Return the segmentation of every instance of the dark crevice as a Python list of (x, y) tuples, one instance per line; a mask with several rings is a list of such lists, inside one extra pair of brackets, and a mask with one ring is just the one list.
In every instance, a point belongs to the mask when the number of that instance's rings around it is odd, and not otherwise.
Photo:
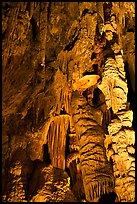
[(28, 2), (26, 7), (26, 11), (28, 11), (30, 15), (30, 4), (32, 2)]
[(108, 203), (115, 202), (116, 198), (117, 198), (117, 194), (115, 192), (112, 192), (104, 194), (100, 197), (98, 202), (107, 202)]
[(64, 50), (67, 51), (65, 50), (69, 51), (72, 50), (72, 49), (74, 46), (78, 38), (78, 36), (76, 36), (74, 40), (72, 41), (74, 42), (72, 42), (67, 45), (66, 45)]
[(12, 7), (13, 6), (9, 5), (9, 3), (5, 3), (2, 7), (3, 11), (4, 11), (4, 15), (7, 15), (10, 10)]
[(2, 41), (5, 37), (6, 39), (6, 36), (7, 28), (2, 34)]
[(51, 11), (51, 3), (53, 2), (49, 2), (48, 4), (47, 11), (47, 20), (49, 23)]
[(95, 57), (96, 59), (96, 54), (93, 52), (91, 58), (91, 62)]
[(128, 27), (127, 32), (133, 32), (134, 33), (135, 32), (135, 28), (129, 28)]
[(43, 161), (47, 164), (51, 164), (50, 154), (49, 153), (48, 148), (48, 144), (44, 144), (43, 147), (43, 153), (44, 151), (43, 156)]
[(66, 143), (65, 154), (65, 158), (67, 158), (67, 157), (70, 153), (69, 144), (70, 146), (70, 137), (68, 135), (66, 138)]
[[(134, 114), (135, 112), (135, 95), (133, 94), (135, 94), (132, 88), (132, 86), (131, 81), (132, 81), (129, 71), (129, 66), (128, 62), (125, 62), (125, 66), (124, 67), (126, 74), (127, 83), (128, 89), (127, 100), (130, 104), (130, 108), (133, 112)], [(135, 119), (133, 116), (133, 122), (132, 125), (134, 129), (135, 127)]]
[(30, 22), (32, 26), (32, 36), (33, 40), (36, 40), (38, 33), (38, 28), (36, 20), (32, 17), (30, 21)]
[(91, 71), (85, 71), (83, 74), (83, 76), (96, 74), (92, 71), (90, 72)]
[[(90, 154), (89, 150), (85, 151), (84, 151), (80, 154), (83, 155), (87, 156), (85, 157), (91, 156), (91, 153)], [(102, 156), (102, 152), (93, 152), (92, 155), (98, 156), (96, 155), (98, 155)]]
[(97, 105), (100, 100), (99, 95), (100, 90), (99, 89), (95, 89), (94, 92), (94, 96), (92, 100), (93, 104), (93, 105)]
[(105, 3), (103, 4), (104, 16), (104, 20), (105, 22), (110, 20), (111, 16), (112, 2), (107, 2), (109, 3)]
[(103, 54), (104, 60), (105, 60), (110, 57), (114, 59), (115, 59), (115, 55), (113, 50), (112, 49), (109, 45), (107, 45), (104, 47)]
[[(34, 177), (36, 170), (37, 172), (38, 166), (42, 166), (43, 164), (41, 160), (37, 159), (33, 161), (33, 168), (28, 180), (26, 192), (26, 199), (29, 200), (34, 196), (37, 194), (38, 187), (39, 183), (39, 181), (38, 176), (35, 180), (35, 185), (34, 182), (32, 186), (32, 180)], [(44, 182), (44, 179), (43, 180)]]
[[(101, 37), (101, 35), (99, 31), (99, 24), (97, 24), (96, 29), (96, 35)], [(100, 21), (99, 23), (101, 23)], [(102, 22), (103, 22), (103, 21), (102, 20)]]
[(120, 55), (122, 55), (122, 52), (120, 51), (116, 53), (115, 52), (115, 56)]
[(128, 155), (131, 157), (135, 158), (135, 153), (129, 153), (128, 151)]
[(82, 17), (86, 15), (87, 12), (88, 14), (89, 10), (90, 9), (85, 8), (87, 9), (84, 9), (82, 13)]
[(79, 116), (80, 112), (78, 112), (72, 115), (74, 116), (72, 117)]
[(135, 20), (133, 18), (129, 17), (125, 17), (125, 30), (128, 32), (135, 32)]

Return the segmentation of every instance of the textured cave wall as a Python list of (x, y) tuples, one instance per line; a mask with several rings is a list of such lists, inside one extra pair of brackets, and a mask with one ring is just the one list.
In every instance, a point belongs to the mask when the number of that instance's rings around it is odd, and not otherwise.
[[(111, 159), (115, 181), (115, 188), (119, 201), (134, 201), (134, 129), (133, 113), (135, 106), (134, 98), (135, 90), (135, 2), (114, 2), (111, 3), (95, 2), (3, 2), (2, 4), (2, 174), (3, 200), (11, 202), (14, 201), (68, 201), (78, 201), (86, 198), (80, 164), (80, 148), (78, 132), (84, 129), (77, 130), (74, 118), (71, 116), (76, 107), (71, 107), (72, 84), (85, 75), (90, 74), (100, 75), (101, 84), (99, 88), (95, 87), (84, 91), (83, 97), (88, 101), (88, 103), (95, 111), (92, 117), (103, 131), (103, 135), (109, 135), (106, 146), (106, 156)], [(123, 94), (122, 101), (116, 100), (116, 91), (113, 90), (113, 80), (111, 87), (107, 77), (111, 78), (114, 73), (116, 80), (116, 86), (124, 88), (124, 93), (119, 91), (117, 93)], [(114, 36), (112, 40), (106, 40), (105, 35), (107, 30), (111, 30)], [(38, 184), (33, 190), (30, 186), (30, 182), (34, 182), (35, 179)], [(111, 15), (115, 17), (116, 21), (112, 21), (113, 29), (109, 24)], [(120, 57), (113, 57), (120, 52)], [(123, 77), (124, 81), (123, 83), (119, 77)], [(118, 47), (112, 46), (115, 42)], [(105, 91), (109, 87), (110, 92)], [(127, 163), (122, 169), (123, 163)], [(61, 178), (59, 183), (57, 177)], [(132, 192), (130, 197), (128, 192)], [(101, 43), (99, 38), (101, 35)], [(99, 48), (95, 46), (99, 44)], [(107, 146), (111, 146), (110, 150)], [(117, 194), (121, 191), (121, 195)]]

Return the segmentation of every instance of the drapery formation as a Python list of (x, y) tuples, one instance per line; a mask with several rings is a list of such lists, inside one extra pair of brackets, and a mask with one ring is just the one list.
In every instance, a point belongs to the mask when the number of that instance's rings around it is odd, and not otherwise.
[(53, 120), (50, 125), (48, 135), (48, 145), (51, 162), (51, 164), (54, 166), (52, 167), (57, 167), (63, 169), (64, 171), (65, 167), (65, 156), (66, 140), (69, 123), (69, 116), (63, 115), (59, 115), (61, 116), (55, 116)]

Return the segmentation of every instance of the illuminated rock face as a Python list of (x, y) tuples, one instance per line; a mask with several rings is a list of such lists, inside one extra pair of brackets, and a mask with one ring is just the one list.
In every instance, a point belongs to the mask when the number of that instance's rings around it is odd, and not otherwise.
[(2, 187), (3, 201), (12, 202), (37, 202), (41, 201), (50, 202), (106, 201), (126, 202), (135, 201), (135, 136), (133, 115), (135, 107), (134, 99), (135, 87), (135, 2), (129, 2), (10, 2), (2, 2), (2, 131)]
[[(113, 119), (110, 124), (109, 123), (108, 130), (110, 135), (109, 136), (111, 139), (111, 148), (106, 148), (108, 149), (108, 153), (113, 150), (113, 155), (112, 153), (111, 157), (113, 161), (113, 166), (115, 181), (115, 189), (117, 194), (119, 198), (122, 202), (126, 202), (128, 201), (132, 202), (134, 201), (135, 193), (135, 132), (131, 127), (132, 115), (132, 111), (127, 111), (125, 110), (118, 114), (118, 119)], [(115, 125), (115, 124), (119, 123), (120, 125), (118, 129)], [(120, 189), (122, 193), (119, 192)]]
[[(70, 178), (67, 173), (60, 168), (56, 168), (51, 165), (46, 165), (39, 162), (37, 165), (37, 169), (36, 170), (33, 174), (32, 176), (31, 183), (28, 189), (29, 193), (29, 197), (30, 202), (67, 202), (71, 201), (75, 202), (77, 201), (70, 189)], [(37, 183), (35, 183), (35, 179), (37, 179), (40, 181)], [(36, 192), (37, 190), (37, 194)]]

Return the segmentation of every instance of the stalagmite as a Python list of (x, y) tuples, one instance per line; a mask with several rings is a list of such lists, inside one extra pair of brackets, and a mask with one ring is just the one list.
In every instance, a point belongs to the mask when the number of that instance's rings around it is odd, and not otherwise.
[[(103, 149), (104, 134), (102, 129), (101, 128), (94, 119), (93, 116), (93, 112), (96, 111), (95, 109), (90, 107), (86, 102), (86, 99), (82, 96), (75, 92), (74, 92), (72, 96), (72, 103), (71, 101), (72, 109), (72, 114), (75, 126), (76, 133), (79, 137), (80, 153), (80, 160), (82, 175), (85, 192), (86, 198), (89, 201), (93, 201), (93, 200), (98, 198), (99, 200), (99, 195), (103, 195), (102, 194), (109, 185), (110, 187), (109, 192), (114, 190), (113, 189), (113, 176), (108, 163), (107, 162), (105, 157), (105, 153)], [(86, 125), (85, 121), (87, 121), (91, 122), (87, 125), (87, 128), (81, 128), (81, 124)], [(96, 193), (102, 188), (103, 188), (103, 192)], [(99, 186), (101, 187), (96, 187)]]

